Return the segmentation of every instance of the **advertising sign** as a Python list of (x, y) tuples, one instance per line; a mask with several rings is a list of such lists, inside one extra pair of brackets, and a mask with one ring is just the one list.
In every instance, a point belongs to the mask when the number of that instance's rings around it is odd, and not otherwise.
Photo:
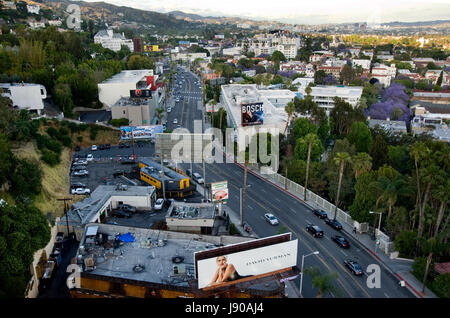
[(156, 133), (162, 133), (163, 131), (163, 126), (161, 125), (154, 125), (152, 126), (121, 126), (120, 128), (121, 136), (121, 140), (130, 140), (131, 138), (136, 139), (147, 139), (154, 138)]
[(257, 125), (262, 125), (264, 120), (263, 115), (264, 115), (263, 104), (262, 102), (258, 103), (241, 104), (241, 123), (243, 127), (248, 126)]
[(226, 204), (228, 200), (228, 196), (229, 194), (228, 190), (227, 181), (223, 181), (221, 182), (217, 182), (211, 183), (211, 193), (212, 203), (222, 203)]
[[(298, 240), (289, 241), (265, 246), (228, 254), (221, 254), (221, 248), (217, 249), (217, 254), (211, 257), (197, 261), (198, 285), (199, 289), (210, 287), (220, 287), (254, 279), (256, 279), (262, 275), (290, 268), (297, 265)], [(211, 253), (212, 249), (207, 252)]]
[(133, 90), (130, 90), (130, 97), (133, 98), (151, 98), (152, 96), (151, 90), (147, 89), (137, 89)]

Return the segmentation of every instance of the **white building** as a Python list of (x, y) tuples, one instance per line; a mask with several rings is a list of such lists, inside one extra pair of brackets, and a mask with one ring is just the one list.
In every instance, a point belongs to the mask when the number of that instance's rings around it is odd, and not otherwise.
[(372, 69), (372, 78), (374, 78), (378, 79), (381, 84), (386, 87), (390, 86), (391, 82), (392, 79), (395, 78), (397, 69), (396, 70), (395, 64), (391, 64), (391, 66), (389, 66), (381, 64), (376, 64)]
[(259, 94), (264, 97), (268, 100), (276, 107), (280, 109), (284, 109), (284, 108), (289, 102), (293, 102), (294, 98), (297, 96), (295, 92), (285, 89), (269, 89), (267, 90), (258, 90)]
[(292, 84), (298, 87), (298, 93), (300, 93), (300, 96), (298, 97), (303, 98), (306, 94), (306, 89), (310, 83), (314, 83), (314, 78), (304, 77), (306, 78), (298, 78), (293, 81)]
[(157, 76), (153, 74), (153, 70), (126, 70), (119, 73), (101, 83), (98, 84), (99, 100), (101, 102), (107, 107), (111, 107), (117, 103), (122, 97), (130, 97), (130, 90), (143, 89), (151, 89), (151, 84), (148, 84), (147, 78), (151, 79), (153, 76), (153, 82), (156, 83)]
[(188, 61), (193, 62), (198, 58), (203, 58), (201, 59), (207, 58), (207, 53), (177, 53), (179, 54), (175, 54), (172, 58), (176, 61), (180, 60), (183, 61)]
[(114, 33), (114, 31), (110, 29), (106, 30), (100, 30), (94, 37), (94, 43), (101, 44), (105, 48), (110, 49), (116, 52), (121, 50), (122, 45), (129, 47), (131, 52), (134, 52), (134, 44), (132, 39), (126, 39), (124, 33), (120, 34), (118, 33)]
[(353, 59), (352, 62), (352, 66), (354, 67), (361, 66), (363, 70), (370, 70), (371, 62), (371, 60), (363, 59)]
[(36, 111), (39, 116), (44, 108), (43, 100), (47, 98), (47, 94), (45, 86), (37, 84), (32, 84), (26, 83), (18, 84), (0, 83), (0, 87), (3, 91), (2, 96), (10, 98), (14, 107), (31, 111)]
[(313, 99), (319, 106), (324, 108), (330, 111), (334, 108), (334, 97), (338, 97), (342, 99), (347, 102), (354, 107), (356, 107), (362, 95), (363, 87), (355, 86), (331, 86), (319, 85), (311, 88), (311, 95)]
[(240, 55), (241, 53), (242, 48), (238, 47), (234, 47), (230, 48), (224, 48), (222, 52), (223, 55), (226, 56), (231, 56)]
[(27, 5), (27, 12), (33, 14), (39, 14), (40, 10), (40, 6), (37, 4), (33, 4), (35, 5)]

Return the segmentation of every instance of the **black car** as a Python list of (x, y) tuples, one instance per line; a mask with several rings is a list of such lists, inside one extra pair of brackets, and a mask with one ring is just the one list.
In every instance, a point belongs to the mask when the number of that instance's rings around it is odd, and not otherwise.
[(106, 147), (102, 144), (99, 145), (99, 150), (104, 150), (105, 148)]
[(345, 261), (344, 259), (344, 263), (350, 270), (354, 275), (359, 276), (363, 275), (364, 273), (360, 265), (356, 262), (350, 259), (346, 259)]
[(331, 219), (327, 218), (325, 219), (325, 223), (332, 227), (333, 228), (337, 230), (341, 230), (342, 228), (342, 224), (336, 220)]
[(126, 142), (125, 145), (126, 148), (130, 148), (130, 143), (128, 142)]
[(112, 211), (112, 216), (117, 217), (122, 217), (127, 218), (131, 217), (131, 213), (123, 210), (117, 209)]
[(306, 228), (306, 230), (312, 234), (314, 236), (318, 238), (321, 237), (323, 237), (323, 232), (319, 227), (315, 225), (309, 224)]
[(106, 144), (105, 147), (105, 149), (111, 149), (111, 145), (110, 144)]
[(319, 209), (315, 209), (314, 211), (313, 209), (313, 213), (317, 216), (322, 219), (327, 218), (327, 213), (324, 211)]
[(79, 182), (75, 182), (71, 184), (71, 188), (73, 189), (74, 188), (85, 188), (86, 186), (86, 184)]
[(119, 204), (118, 206), (118, 210), (120, 210), (131, 213), (135, 213), (136, 211), (136, 207), (132, 206), (128, 204)]
[(350, 242), (345, 239), (344, 237), (340, 236), (334, 236), (333, 235), (332, 240), (342, 248), (349, 248), (350, 246)]

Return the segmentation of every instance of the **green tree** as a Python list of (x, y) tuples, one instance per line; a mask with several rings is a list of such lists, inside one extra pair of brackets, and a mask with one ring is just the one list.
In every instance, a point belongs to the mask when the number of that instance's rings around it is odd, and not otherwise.
[(335, 220), (336, 218), (339, 201), (340, 192), (341, 190), (342, 178), (344, 170), (345, 163), (350, 163), (351, 165), (351, 157), (349, 153), (345, 152), (340, 152), (336, 154), (336, 155), (333, 159), (334, 163), (339, 166), (340, 166), (339, 171), (339, 177), (337, 193), (335, 203), (334, 215), (333, 219)]
[(295, 106), (293, 102), (287, 102), (289, 103), (285, 106), (285, 110), (288, 116), (288, 121), (284, 131), (284, 134), (286, 134), (287, 129), (290, 124), (292, 117), (295, 111)]
[(344, 85), (347, 85), (353, 81), (356, 77), (356, 71), (350, 65), (346, 64), (345, 64), (340, 74), (340, 77), (343, 82)]
[(397, 175), (393, 180), (385, 176), (380, 176), (377, 181), (370, 184), (371, 189), (377, 194), (378, 198), (376, 204), (376, 210), (380, 201), (385, 201), (388, 207), (388, 218), (390, 218), (392, 213), (392, 209), (397, 201), (398, 195), (402, 193), (402, 188), (405, 184), (405, 181), (402, 175)]
[(370, 149), (372, 142), (372, 138), (371, 133), (367, 125), (363, 122), (355, 122), (351, 124), (351, 126), (347, 138), (351, 143), (355, 145), (357, 152), (364, 152), (368, 153)]
[(331, 112), (331, 117), (333, 117), (335, 125), (335, 133), (339, 136), (348, 134), (351, 127), (354, 122), (365, 122), (365, 117), (360, 108), (355, 108), (351, 105), (339, 97), (335, 97), (334, 100), (335, 106)]
[(271, 61), (276, 62), (278, 62), (279, 63), (280, 61), (285, 62), (287, 60), (283, 53), (279, 51), (274, 51), (274, 52), (271, 57)]
[(316, 298), (322, 298), (324, 293), (330, 292), (338, 294), (339, 291), (334, 284), (334, 281), (338, 278), (338, 274), (335, 272), (330, 272), (326, 274), (322, 274), (318, 267), (311, 267), (305, 269), (305, 274), (311, 276), (312, 280), (312, 285), (314, 288), (318, 288), (318, 292)]
[(353, 156), (353, 168), (355, 172), (355, 179), (356, 179), (364, 173), (366, 173), (370, 171), (372, 167), (372, 159), (370, 155), (365, 152), (360, 152), (356, 154), (358, 155)]
[(388, 158), (387, 154), (388, 148), (387, 144), (385, 140), (381, 135), (377, 135), (374, 140), (370, 148), (369, 153), (372, 157), (373, 169), (376, 170), (380, 167), (388, 162)]
[(310, 160), (314, 161), (318, 161), (323, 153), (324, 152), (324, 148), (318, 136), (314, 133), (308, 133), (307, 135), (298, 139), (294, 151), (294, 155), (295, 159), (302, 160), (308, 160), (308, 155)]
[(324, 80), (327, 76), (326, 72), (323, 70), (319, 70), (315, 72), (314, 77), (314, 83), (317, 84), (324, 84)]
[(295, 119), (291, 132), (291, 133), (296, 141), (297, 140), (305, 136), (309, 133), (313, 133), (316, 134), (318, 130), (317, 126), (313, 123), (307, 118), (300, 118), (296, 120)]

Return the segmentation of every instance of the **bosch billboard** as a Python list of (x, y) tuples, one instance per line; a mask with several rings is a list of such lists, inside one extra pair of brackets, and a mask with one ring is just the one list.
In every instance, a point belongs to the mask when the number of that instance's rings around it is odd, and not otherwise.
[(246, 126), (259, 125), (263, 124), (264, 120), (263, 115), (264, 115), (263, 104), (262, 102), (257, 102), (259, 103), (255, 103), (241, 104), (241, 123), (244, 128)]

